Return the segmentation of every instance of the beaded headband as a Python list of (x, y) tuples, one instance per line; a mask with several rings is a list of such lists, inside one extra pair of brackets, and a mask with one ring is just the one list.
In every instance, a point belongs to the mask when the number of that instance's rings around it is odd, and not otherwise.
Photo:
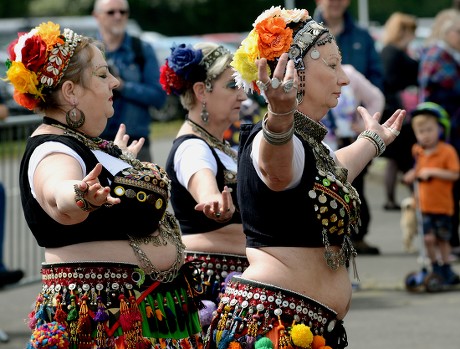
[[(321, 46), (331, 42), (335, 39), (328, 29), (321, 24), (310, 18), (294, 35), (292, 44), (289, 50), (289, 58), (293, 60), (297, 70), (305, 70), (303, 59), (308, 51), (314, 46)], [(319, 51), (312, 51), (310, 56), (314, 59), (319, 59)], [(326, 32), (327, 36), (322, 37)]]
[(18, 38), (11, 43), (8, 48), (9, 54), (9, 58), (6, 62), (7, 69), (6, 78), (14, 87), (14, 98), (17, 103), (31, 110), (37, 107), (40, 101), (44, 99), (42, 92), (45, 89), (52, 89), (58, 85), (74, 53), (76, 47), (81, 40), (81, 36), (66, 27), (61, 34), (59, 23), (47, 22), (39, 25), (27, 33), (21, 33)]
[[(203, 58), (202, 63), (204, 66), (207, 72), (208, 72), (211, 66), (215, 63), (218, 58), (223, 56), (226, 55), (231, 55), (231, 52), (222, 46), (219, 46), (213, 50), (207, 55)], [(208, 74), (206, 81), (210, 81), (215, 79), (219, 75), (223, 72), (221, 70), (220, 72), (210, 75)]]

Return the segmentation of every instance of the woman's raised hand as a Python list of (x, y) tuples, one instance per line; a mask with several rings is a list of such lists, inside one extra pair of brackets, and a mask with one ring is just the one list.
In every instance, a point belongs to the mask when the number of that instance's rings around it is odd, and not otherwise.
[(269, 79), (267, 61), (264, 57), (257, 61), (258, 75), (257, 85), (259, 88), (265, 95), (269, 105), (269, 110), (274, 115), (286, 115), (293, 112), (297, 106), (296, 96), (297, 94), (299, 79), (293, 61), (288, 59), (288, 53), (283, 53), (280, 57), (276, 67), (272, 74), (273, 78)]

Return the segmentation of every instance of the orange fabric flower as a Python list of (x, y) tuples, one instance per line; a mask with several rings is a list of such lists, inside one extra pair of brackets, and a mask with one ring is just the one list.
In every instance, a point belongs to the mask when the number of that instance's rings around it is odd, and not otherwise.
[(283, 53), (288, 51), (292, 42), (292, 29), (286, 27), (285, 21), (279, 17), (267, 18), (256, 25), (256, 30), (259, 34), (258, 46), (261, 58), (265, 58), (269, 61), (279, 57)]
[(20, 105), (30, 110), (33, 110), (38, 106), (39, 100), (32, 95), (30, 94), (24, 94), (19, 92), (15, 90), (13, 96), (14, 100)]

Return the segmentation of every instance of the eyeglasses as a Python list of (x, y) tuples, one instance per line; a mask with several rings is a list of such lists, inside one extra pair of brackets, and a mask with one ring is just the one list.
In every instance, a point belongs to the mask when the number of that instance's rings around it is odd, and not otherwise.
[(110, 16), (114, 16), (117, 12), (121, 14), (120, 15), (124, 16), (128, 14), (129, 12), (129, 10), (124, 9), (121, 9), (117, 10), (109, 10), (105, 12), (106, 14)]

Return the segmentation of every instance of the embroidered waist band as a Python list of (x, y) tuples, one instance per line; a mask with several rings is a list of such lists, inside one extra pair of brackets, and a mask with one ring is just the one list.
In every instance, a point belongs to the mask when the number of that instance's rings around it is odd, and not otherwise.
[(220, 253), (211, 253), (191, 251), (186, 251), (185, 258), (185, 262), (193, 262), (203, 272), (204, 276), (209, 278), (213, 276), (223, 282), (230, 272), (235, 272), (242, 273), (249, 265), (249, 263), (246, 256)]
[[(228, 341), (227, 334), (233, 339), (228, 342), (237, 341), (245, 349), (253, 348), (254, 342), (263, 337), (268, 337), (272, 341), (274, 349), (290, 346), (294, 348), (309, 347), (312, 341), (314, 337), (334, 349), (343, 348), (347, 345), (346, 333), (341, 320), (337, 319), (336, 312), (317, 301), (301, 294), (272, 285), (247, 280), (235, 275), (228, 283), (206, 338), (207, 348), (212, 348), (216, 346), (220, 349), (225, 349), (230, 346), (222, 346), (221, 340)], [(305, 343), (310, 344), (304, 347)]]

